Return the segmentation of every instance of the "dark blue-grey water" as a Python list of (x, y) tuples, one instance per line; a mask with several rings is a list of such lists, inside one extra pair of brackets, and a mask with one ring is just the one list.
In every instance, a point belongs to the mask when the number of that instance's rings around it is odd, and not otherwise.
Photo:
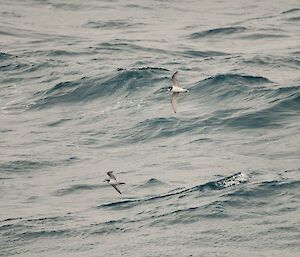
[[(300, 3), (296, 0), (279, 1), (213, 0), (164, 1), (78, 0), (1, 0), (0, 7), (0, 256), (55, 257), (167, 256), (229, 256), (298, 256), (300, 249)], [(164, 89), (172, 84), (170, 78), (177, 69), (182, 87), (191, 91), (178, 97), (178, 113), (173, 114), (170, 103), (170, 93)], [(107, 170), (114, 170), (119, 180), (126, 182), (120, 195), (111, 187), (103, 183)]]

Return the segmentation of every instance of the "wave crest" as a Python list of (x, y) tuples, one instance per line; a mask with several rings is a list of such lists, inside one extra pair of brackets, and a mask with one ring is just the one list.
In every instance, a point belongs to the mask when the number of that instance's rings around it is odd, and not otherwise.
[(236, 26), (238, 27), (230, 27), (216, 28), (203, 31), (199, 32), (192, 33), (189, 37), (192, 39), (198, 39), (202, 38), (226, 35), (234, 34), (243, 32), (247, 30), (246, 28), (241, 26)]
[(153, 85), (162, 81), (161, 75), (165, 70), (161, 68), (153, 68), (149, 67), (145, 68), (126, 70), (120, 69), (111, 74), (105, 76), (89, 77), (91, 78), (86, 77), (73, 81), (66, 81), (56, 84), (54, 87), (42, 92), (38, 92), (39, 99), (35, 101), (33, 108), (43, 108), (61, 104), (74, 103), (78, 102), (79, 103), (90, 101), (98, 98), (112, 96), (119, 98), (120, 97), (124, 98), (138, 93), (140, 88), (152, 89)]

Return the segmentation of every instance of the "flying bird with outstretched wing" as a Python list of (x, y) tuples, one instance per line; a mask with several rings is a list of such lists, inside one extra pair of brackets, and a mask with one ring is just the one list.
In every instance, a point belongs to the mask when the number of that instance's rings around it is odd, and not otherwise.
[(123, 182), (119, 182), (117, 181), (115, 175), (114, 177), (113, 171), (109, 171), (108, 173), (107, 171), (107, 175), (110, 177), (104, 180), (104, 182), (106, 182), (111, 185), (111, 186), (115, 188), (116, 191), (120, 194), (121, 194), (121, 192), (117, 186), (120, 185), (126, 184)]
[(177, 99), (176, 101), (178, 94), (184, 92), (188, 92), (188, 90), (180, 87), (179, 85), (179, 81), (177, 77), (178, 77), (178, 71), (176, 71), (172, 76), (171, 81), (172, 79), (173, 85), (173, 86), (168, 87), (168, 90), (173, 93), (171, 97), (171, 103), (174, 113), (176, 113), (177, 107)]

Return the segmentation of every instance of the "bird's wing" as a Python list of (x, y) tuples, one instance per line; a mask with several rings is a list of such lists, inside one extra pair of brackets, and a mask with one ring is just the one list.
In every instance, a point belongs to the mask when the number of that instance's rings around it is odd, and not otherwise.
[(109, 171), (108, 173), (107, 171), (107, 174), (111, 179), (116, 180), (116, 178), (113, 174), (112, 175), (113, 171)]
[(176, 71), (172, 76), (172, 78), (171, 78), (174, 84), (174, 85), (179, 86), (179, 82), (177, 76), (178, 78), (178, 71)]
[(174, 113), (176, 113), (176, 107), (177, 103), (176, 98), (179, 94), (178, 92), (174, 92), (172, 95), (171, 100), (171, 102)]
[(122, 192), (118, 189), (117, 185), (112, 184), (112, 185), (116, 190), (117, 191), (118, 191), (120, 195), (121, 193)]

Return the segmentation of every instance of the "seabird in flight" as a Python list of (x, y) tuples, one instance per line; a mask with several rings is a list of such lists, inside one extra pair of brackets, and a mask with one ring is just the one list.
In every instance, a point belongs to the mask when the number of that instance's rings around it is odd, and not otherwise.
[(121, 195), (121, 192), (117, 186), (119, 185), (126, 184), (123, 182), (119, 182), (117, 181), (115, 176), (113, 175), (113, 171), (109, 171), (108, 173), (107, 171), (107, 175), (110, 177), (104, 180), (104, 182), (106, 182), (115, 188), (117, 192), (118, 191)]
[(176, 99), (179, 94), (180, 93), (184, 92), (188, 92), (188, 90), (180, 87), (179, 84), (178, 77), (177, 79), (178, 73), (178, 71), (176, 71), (172, 76), (172, 78), (173, 86), (168, 87), (168, 90), (171, 92), (173, 92), (171, 99), (171, 102), (174, 113), (176, 113), (176, 103), (177, 103)]

